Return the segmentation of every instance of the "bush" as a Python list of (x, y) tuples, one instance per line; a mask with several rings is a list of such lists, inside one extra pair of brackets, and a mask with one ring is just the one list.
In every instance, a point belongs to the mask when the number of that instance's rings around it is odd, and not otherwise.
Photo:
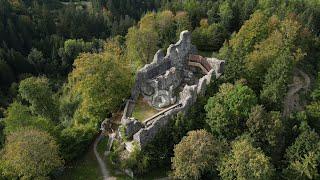
[(94, 128), (87, 126), (81, 126), (77, 127), (74, 127), (63, 129), (60, 135), (59, 140), (61, 147), (61, 152), (64, 159), (69, 161), (77, 157), (85, 152), (90, 144), (93, 140), (97, 132)]
[(111, 148), (110, 154), (108, 156), (109, 159), (108, 159), (112, 164), (116, 164), (120, 163), (120, 158), (119, 160), (120, 153), (123, 149), (123, 148), (118, 140), (114, 140), (113, 144)]
[(150, 161), (150, 157), (147, 155), (143, 153), (144, 152), (140, 150), (136, 147), (135, 146), (133, 152), (131, 152), (129, 158), (128, 158), (124, 161), (122, 161), (121, 166), (122, 169), (130, 169), (135, 173), (133, 174), (141, 175), (149, 170)]
[(192, 40), (199, 50), (208, 51), (218, 51), (221, 47), (223, 44), (225, 40), (228, 35), (226, 29), (222, 26), (219, 24), (213, 24), (209, 26), (207, 25), (205, 25), (195, 29), (192, 33)]
[(128, 139), (128, 137), (126, 135), (126, 127), (124, 125), (120, 125), (119, 128), (121, 137), (123, 141), (127, 141)]

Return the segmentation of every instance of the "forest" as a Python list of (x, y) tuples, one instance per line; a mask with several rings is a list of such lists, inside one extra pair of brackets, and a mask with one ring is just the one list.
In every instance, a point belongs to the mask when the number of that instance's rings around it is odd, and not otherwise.
[(125, 161), (118, 157), (119, 144), (115, 143), (108, 159), (119, 169), (131, 169), (137, 177), (158, 169), (164, 169), (167, 176), (173, 179), (265, 179), (320, 179), (320, 0), (314, 0), (90, 0), (86, 1), (68, 0), (0, 0), (0, 179), (58, 179), (64, 172), (65, 167), (83, 156), (98, 135), (101, 122), (123, 108), (125, 101), (129, 96), (138, 69), (151, 62), (158, 49), (164, 49), (178, 40), (181, 31), (188, 30), (192, 33), (192, 41), (201, 55), (226, 60), (224, 75), (209, 86), (204, 97), (200, 98), (187, 114), (181, 114), (170, 120), (170, 124), (159, 132), (154, 140), (142, 150), (135, 150)]

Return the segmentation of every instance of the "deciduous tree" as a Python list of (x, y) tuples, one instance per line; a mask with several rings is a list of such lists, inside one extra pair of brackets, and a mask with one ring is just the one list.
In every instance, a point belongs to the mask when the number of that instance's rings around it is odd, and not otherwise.
[(13, 102), (8, 108), (5, 115), (5, 120), (4, 122), (5, 126), (4, 130), (6, 134), (10, 134), (22, 128), (28, 127), (32, 127), (41, 130), (49, 132), (53, 132), (53, 123), (49, 120), (42, 117), (36, 115), (32, 115), (31, 111), (29, 107), (21, 104), (22, 103), (17, 102)]
[(200, 179), (203, 174), (207, 172), (212, 172), (215, 168), (220, 155), (223, 150), (223, 144), (215, 138), (209, 133), (204, 130), (197, 130), (188, 132), (188, 135), (183, 138), (180, 143), (175, 146), (174, 151), (174, 157), (172, 158), (172, 162), (173, 176), (178, 179)]
[(226, 29), (230, 29), (231, 24), (232, 26), (233, 13), (231, 6), (232, 5), (228, 2), (230, 1), (224, 1), (224, 2), (220, 4), (219, 8), (219, 12), (218, 14), (220, 17), (220, 22)]
[(244, 180), (248, 179), (267, 180), (271, 179), (274, 175), (275, 170), (270, 162), (270, 158), (265, 155), (262, 150), (253, 146), (251, 140), (245, 136), (237, 140), (232, 143), (232, 148), (230, 153), (225, 156), (222, 160), (221, 164), (219, 165), (218, 170), (220, 171), (220, 175), (223, 180), (230, 180), (235, 179)]
[(43, 72), (43, 69), (45, 65), (46, 61), (43, 56), (43, 53), (40, 51), (34, 48), (33, 47), (30, 52), (27, 59), (29, 63), (33, 65), (36, 71), (39, 73)]
[(121, 56), (107, 51), (99, 54), (95, 53), (91, 54), (87, 53), (81, 55), (75, 60), (74, 64), (75, 68), (69, 76), (67, 85), (70, 89), (70, 93), (74, 99), (80, 98), (81, 100), (79, 107), (76, 111), (75, 114), (76, 123), (82, 123), (93, 122), (95, 123), (104, 119), (109, 112), (115, 111), (127, 96), (129, 95), (132, 81), (132, 75), (127, 63), (121, 60)]
[[(229, 43), (225, 43), (225, 45), (219, 55), (223, 59), (227, 59), (226, 63), (225, 74), (226, 78), (231, 80), (235, 80), (244, 76), (245, 69), (244, 68), (245, 60), (245, 56), (251, 52), (254, 48), (254, 45), (264, 39), (268, 36), (268, 16), (260, 11), (256, 11), (251, 17), (248, 21), (246, 21), (237, 34), (233, 35), (230, 40)], [(227, 51), (224, 49), (230, 49)]]
[(300, 129), (302, 131), (291, 146), (287, 148), (285, 156), (286, 160), (287, 160), (288, 166), (284, 171), (285, 176), (289, 179), (297, 178), (298, 179), (315, 179), (319, 178), (319, 170), (320, 156), (320, 139), (318, 134), (307, 125), (303, 125)]
[(227, 37), (227, 33), (226, 28), (219, 24), (212, 24), (210, 25), (202, 25), (202, 26), (195, 29), (192, 33), (192, 41), (195, 46), (200, 50), (209, 51), (216, 51), (220, 49), (224, 42), (226, 37)]
[(189, 19), (189, 14), (188, 16), (187, 12), (181, 11), (179, 12), (177, 12), (174, 18), (174, 19), (176, 23), (176, 40), (178, 40), (180, 34), (183, 30), (187, 30), (191, 31), (192, 28), (191, 23)]
[(273, 160), (279, 160), (281, 157), (281, 153), (283, 149), (284, 140), (283, 135), (284, 137), (284, 124), (280, 112), (276, 111), (267, 112), (262, 105), (258, 105), (253, 107), (249, 116), (249, 118), (246, 122), (250, 136), (253, 137), (254, 142), (260, 147), (269, 155), (270, 155)]
[(19, 93), (23, 99), (24, 99), (31, 104), (30, 108), (34, 114), (39, 115), (52, 120), (57, 120), (59, 115), (57, 104), (57, 103), (53, 96), (54, 94), (51, 88), (50, 88), (48, 79), (44, 77), (31, 77), (21, 81), (19, 87)]
[(55, 170), (63, 165), (63, 161), (59, 155), (59, 148), (53, 137), (45, 132), (33, 129), (22, 129), (12, 134), (7, 137), (7, 142), (3, 150), (1, 157), (2, 162), (1, 167), (2, 172), (5, 176), (13, 179), (17, 178), (26, 179), (41, 179), (48, 178), (49, 174)]
[(240, 83), (234, 85), (230, 84), (222, 84), (219, 89), (219, 92), (214, 96), (209, 99), (207, 104), (205, 108), (207, 112), (207, 122), (211, 129), (211, 131), (219, 136), (227, 138), (234, 138), (242, 133), (245, 127), (245, 122), (248, 117), (252, 107), (257, 103), (257, 99), (253, 91), (249, 87), (244, 85)]
[(269, 109), (271, 109), (282, 110), (284, 98), (287, 92), (287, 86), (289, 83), (291, 79), (291, 74), (293, 67), (293, 63), (292, 61), (293, 57), (285, 53), (275, 58), (275, 62), (272, 65), (268, 70), (267, 74), (266, 74), (262, 89), (260, 96), (263, 101)]
[(146, 64), (151, 62), (153, 57), (155, 53), (158, 49), (157, 45), (158, 43), (158, 33), (156, 32), (152, 29), (147, 29), (141, 30), (136, 27), (131, 27), (128, 31), (126, 38), (127, 54), (127, 58), (134, 67), (136, 69)]

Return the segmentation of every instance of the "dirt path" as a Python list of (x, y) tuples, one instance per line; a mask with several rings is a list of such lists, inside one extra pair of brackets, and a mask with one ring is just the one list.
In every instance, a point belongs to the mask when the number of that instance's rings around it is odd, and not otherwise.
[[(106, 164), (102, 158), (100, 156), (99, 152), (97, 151), (97, 147), (98, 143), (104, 138), (103, 132), (102, 134), (101, 132), (98, 138), (97, 137), (94, 143), (93, 150), (99, 165), (104, 180), (116, 180), (116, 178), (111, 176), (109, 170), (107, 168)], [(108, 145), (108, 151), (109, 151), (112, 145), (115, 135), (116, 134), (112, 134), (109, 136)]]
[(296, 110), (301, 110), (302, 108), (300, 105), (300, 101), (299, 94), (300, 90), (304, 90), (304, 91), (308, 90), (311, 81), (308, 75), (302, 71), (298, 69), (293, 70), (295, 71), (293, 79), (293, 83), (289, 85), (289, 89), (286, 96), (284, 100), (284, 108), (283, 115), (284, 117), (288, 117), (290, 114), (292, 112)]

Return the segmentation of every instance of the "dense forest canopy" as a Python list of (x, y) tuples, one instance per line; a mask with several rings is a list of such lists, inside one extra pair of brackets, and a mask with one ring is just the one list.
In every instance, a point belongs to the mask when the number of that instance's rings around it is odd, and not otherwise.
[[(124, 100), (129, 96), (136, 70), (152, 61), (153, 56), (158, 49), (164, 49), (178, 40), (179, 33), (184, 30), (192, 31), (192, 43), (198, 48), (199, 53), (226, 60), (225, 72), (221, 78), (210, 85), (204, 98), (198, 99), (188, 114), (175, 117), (144, 150), (135, 150), (125, 162), (117, 158), (117, 148), (113, 147), (111, 160), (120, 164), (122, 169), (131, 168), (135, 174), (142, 174), (159, 167), (171, 167), (171, 176), (178, 179), (320, 179), (320, 171), (320, 4), (320, 0), (111, 0), (70, 1), (46, 0), (0, 0), (0, 149), (0, 171), (1, 179), (31, 179), (55, 177), (64, 165), (83, 155), (97, 134), (101, 122), (123, 107)], [(195, 157), (192, 161), (187, 157)], [(39, 159), (31, 158), (36, 155)]]

